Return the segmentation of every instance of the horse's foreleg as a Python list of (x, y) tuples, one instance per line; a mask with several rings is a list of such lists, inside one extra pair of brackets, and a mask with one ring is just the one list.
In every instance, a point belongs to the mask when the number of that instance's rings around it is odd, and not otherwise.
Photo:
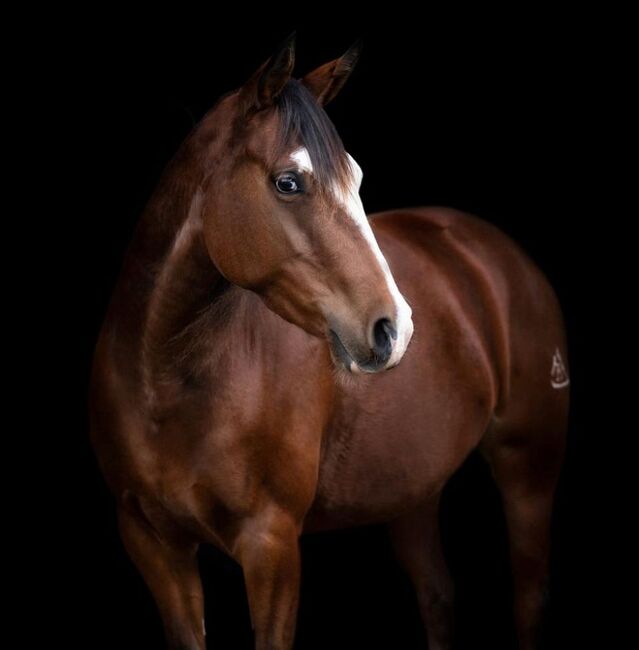
[(244, 523), (234, 546), (234, 555), (243, 568), (253, 628), (255, 632), (256, 650), (290, 650), (293, 646), (299, 597), (300, 563), (298, 540), (300, 530), (293, 517), (273, 505)]
[(118, 521), (121, 538), (130, 557), (142, 575), (158, 606), (163, 622), (169, 650), (204, 650), (206, 646), (204, 638), (203, 597), (197, 559), (197, 544), (180, 544), (159, 538), (157, 534), (144, 519), (122, 507), (118, 512)]
[(420, 611), (427, 635), (430, 650), (448, 650), (453, 647), (453, 610), (454, 588), (442, 551), (438, 518), (439, 494), (408, 513), (390, 522), (389, 529), (395, 553), (399, 562), (407, 573), (415, 588)]

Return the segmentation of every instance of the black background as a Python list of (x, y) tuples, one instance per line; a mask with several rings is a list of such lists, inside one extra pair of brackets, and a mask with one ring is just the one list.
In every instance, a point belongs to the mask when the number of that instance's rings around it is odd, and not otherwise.
[[(611, 256), (594, 221), (609, 218), (600, 206), (604, 169), (599, 150), (607, 136), (608, 120), (603, 99), (615, 84), (601, 63), (602, 43), (580, 25), (580, 16), (555, 13), (441, 16), (430, 10), (420, 17), (343, 23), (335, 18), (295, 19), (289, 6), (281, 15), (245, 24), (238, 14), (249, 9), (238, 4), (234, 18), (168, 13), (161, 24), (98, 12), (58, 35), (42, 62), (50, 84), (50, 112), (39, 110), (37, 118), (54, 121), (59, 178), (61, 220), (55, 221), (56, 266), (66, 302), (57, 311), (69, 343), (53, 353), (62, 360), (49, 384), (62, 393), (49, 415), (63, 435), (56, 438), (55, 453), (62, 453), (47, 493), (39, 492), (37, 506), (52, 519), (38, 557), (57, 573), (39, 600), (56, 627), (47, 630), (49, 639), (74, 648), (162, 648), (161, 624), (152, 601), (117, 537), (114, 507), (88, 443), (86, 401), (88, 371), (98, 330), (133, 227), (165, 166), (186, 134), (222, 93), (239, 86), (293, 29), (297, 29), (297, 71), (299, 75), (341, 54), (358, 36), (364, 39), (364, 53), (350, 81), (328, 110), (347, 148), (365, 171), (361, 194), (368, 212), (410, 205), (446, 205), (470, 211), (500, 226), (523, 246), (548, 276), (563, 305), (568, 331), (572, 402), (568, 455), (558, 493), (553, 530), (552, 593), (549, 621), (550, 648), (582, 648), (615, 628), (605, 621), (601, 586), (610, 563), (599, 546), (607, 520), (600, 467), (608, 458), (598, 442), (604, 417), (600, 409), (607, 346), (594, 336), (611, 297), (600, 271)], [(381, 526), (306, 537), (302, 540), (303, 578), (296, 648), (426, 647), (412, 590), (396, 564)], [(442, 516), (445, 551), (458, 589), (458, 626), (463, 648), (514, 648), (505, 527), (498, 497), (486, 467), (473, 455), (445, 489)], [(240, 567), (207, 546), (201, 555), (210, 648), (251, 648), (252, 638)]]

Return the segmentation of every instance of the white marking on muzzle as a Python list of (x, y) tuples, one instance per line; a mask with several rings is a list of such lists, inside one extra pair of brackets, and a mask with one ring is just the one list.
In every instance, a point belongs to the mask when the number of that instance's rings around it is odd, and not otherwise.
[(352, 172), (349, 186), (345, 192), (337, 185), (333, 187), (333, 192), (338, 201), (342, 204), (346, 212), (355, 222), (378, 262), (385, 278), (388, 290), (393, 300), (396, 313), (396, 319), (397, 339), (394, 343), (391, 355), (387, 363), (386, 368), (392, 367), (398, 364), (404, 354), (412, 336), (414, 327), (412, 319), (412, 310), (398, 288), (386, 260), (379, 247), (364, 209), (359, 192), (363, 175), (361, 168), (351, 155), (347, 154)]

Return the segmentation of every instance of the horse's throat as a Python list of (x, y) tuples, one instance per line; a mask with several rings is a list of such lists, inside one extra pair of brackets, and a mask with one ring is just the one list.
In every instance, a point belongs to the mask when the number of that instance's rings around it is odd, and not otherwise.
[(204, 242), (199, 212), (191, 209), (188, 216), (180, 227), (158, 270), (147, 305), (143, 341), (143, 362), (149, 379), (167, 378), (175, 375), (188, 376), (198, 371), (198, 365), (204, 361), (204, 349), (208, 348), (221, 315), (219, 307), (221, 302), (228, 302), (231, 286), (222, 276), (210, 258)]

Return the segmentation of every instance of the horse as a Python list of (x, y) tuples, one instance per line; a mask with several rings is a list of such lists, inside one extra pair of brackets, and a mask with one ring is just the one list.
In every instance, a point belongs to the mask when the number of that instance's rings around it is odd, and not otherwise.
[(570, 384), (564, 322), (558, 299), (546, 276), (509, 235), (479, 216), (444, 207), (402, 208), (366, 216), (359, 194), (362, 170), (343, 144), (324, 108), (344, 85), (360, 55), (359, 44), (302, 77), (293, 77), (295, 42), (293, 35), (238, 88), (222, 96), (184, 139), (147, 202), (130, 241), (94, 349), (89, 392), (90, 440), (102, 474), (116, 501), (118, 531), (127, 554), (139, 570), (159, 609), (169, 649), (204, 650), (206, 635), (197, 555), (200, 544), (213, 544), (242, 566), (257, 650), (288, 650), (293, 646), (300, 587), (300, 536), (307, 533), (375, 523), (387, 525), (397, 559), (413, 583), (430, 650), (450, 649), (454, 641), (454, 586), (442, 553), (437, 511), (443, 487), (474, 449), (487, 458), (502, 499), (507, 525), (514, 594), (513, 613), (520, 649), (532, 650), (548, 590), (551, 512), (565, 449)]

